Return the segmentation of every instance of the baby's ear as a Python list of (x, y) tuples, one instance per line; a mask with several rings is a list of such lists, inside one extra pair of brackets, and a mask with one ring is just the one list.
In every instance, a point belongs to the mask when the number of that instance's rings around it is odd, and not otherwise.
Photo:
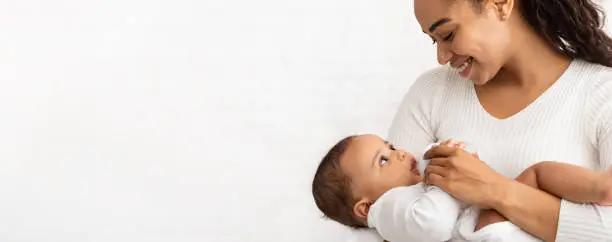
[(371, 206), (373, 203), (374, 202), (367, 199), (363, 198), (357, 202), (354, 206), (353, 210), (354, 214), (357, 218), (366, 219)]

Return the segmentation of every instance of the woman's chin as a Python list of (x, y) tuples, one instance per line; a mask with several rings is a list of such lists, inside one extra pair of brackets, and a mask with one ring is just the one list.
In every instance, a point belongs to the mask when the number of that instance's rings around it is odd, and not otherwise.
[(476, 86), (480, 86), (484, 85), (488, 83), (492, 77), (491, 77), (488, 75), (472, 75), (470, 79)]
[(477, 66), (474, 64), (468, 71), (468, 73), (460, 73), (460, 75), (463, 79), (471, 81), (475, 84), (473, 85), (482, 85), (488, 82), (483, 79), (482, 80), (480, 75), (478, 75)]
[(485, 80), (481, 79), (470, 79), (473, 81), (474, 85), (479, 86), (486, 85), (484, 84), (488, 83), (488, 80), (484, 79)]

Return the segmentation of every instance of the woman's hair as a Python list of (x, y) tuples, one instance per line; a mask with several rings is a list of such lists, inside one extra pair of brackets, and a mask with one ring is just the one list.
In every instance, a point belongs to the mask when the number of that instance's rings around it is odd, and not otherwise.
[[(612, 40), (602, 28), (605, 18), (605, 14), (601, 7), (596, 4), (591, 0), (517, 0), (518, 5), (521, 14), (536, 33), (542, 37), (556, 49), (571, 58), (577, 58), (607, 66), (612, 68)], [(481, 3), (487, 0), (470, 0)]]

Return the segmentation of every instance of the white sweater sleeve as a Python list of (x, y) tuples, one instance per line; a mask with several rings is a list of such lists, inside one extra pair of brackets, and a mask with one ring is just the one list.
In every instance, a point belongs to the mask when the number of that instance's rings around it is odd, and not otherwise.
[(380, 197), (371, 208), (368, 217), (368, 225), (376, 229), (383, 238), (389, 241), (404, 241), (437, 242), (450, 240), (452, 232), (460, 212), (460, 203), (455, 199), (437, 187), (428, 187), (425, 192), (425, 185), (421, 183), (413, 186), (393, 188)]
[[(558, 242), (581, 241), (612, 241), (612, 207), (605, 207), (588, 204), (578, 204), (563, 200), (561, 205), (556, 240)], [(599, 152), (600, 170), (604, 170), (612, 167), (612, 73), (609, 69), (601, 74), (601, 76), (596, 76), (591, 83), (592, 87), (587, 89), (589, 92), (589, 99), (586, 103), (586, 112), (589, 118), (589, 125), (592, 131), (592, 141)]]
[(423, 74), (416, 80), (402, 100), (396, 113), (388, 133), (388, 141), (396, 146), (409, 152), (418, 158), (422, 155), (422, 148), (429, 144), (436, 142), (435, 134), (437, 122), (437, 117), (435, 116), (436, 106), (440, 103), (441, 97), (440, 93), (444, 90), (444, 86), (448, 69), (444, 67), (440, 67), (431, 70)]

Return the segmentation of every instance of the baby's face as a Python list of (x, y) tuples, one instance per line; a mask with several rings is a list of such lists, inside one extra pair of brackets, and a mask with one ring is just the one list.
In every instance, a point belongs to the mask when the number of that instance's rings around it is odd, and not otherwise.
[(340, 162), (343, 170), (351, 179), (353, 192), (356, 196), (363, 197), (374, 200), (378, 199), (382, 194), (394, 187), (415, 185), (423, 180), (417, 168), (417, 161), (413, 156), (405, 151), (395, 149), (379, 137), (374, 135), (363, 135), (354, 138), (347, 149)]

